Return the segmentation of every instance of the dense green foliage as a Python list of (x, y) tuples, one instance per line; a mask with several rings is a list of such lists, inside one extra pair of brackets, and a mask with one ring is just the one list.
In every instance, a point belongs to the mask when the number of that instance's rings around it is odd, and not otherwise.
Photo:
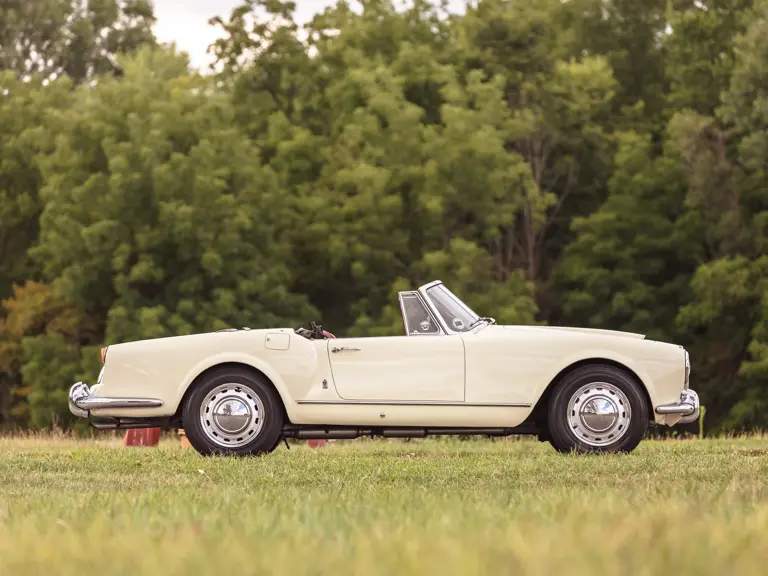
[(459, 17), (426, 0), (396, 8), (390, 0), (365, 0), (358, 11), (341, 2), (301, 28), (294, 22), (292, 2), (253, 0), (213, 21), (225, 34), (211, 49), (217, 60), (214, 73), (199, 75), (172, 48), (158, 47), (151, 33), (152, 9), (146, 0), (5, 2), (0, 13), (0, 425), (41, 427), (70, 422), (64, 395), (73, 378), (92, 378), (104, 343), (240, 326), (297, 325), (316, 318), (339, 334), (392, 334), (402, 330), (393, 301), (397, 290), (439, 277), (480, 312), (506, 323), (538, 322), (629, 330), (686, 345), (693, 355), (693, 380), (707, 407), (707, 429), (764, 428), (768, 422), (768, 123), (765, 88), (768, 78), (768, 2), (743, 0), (478, 0)]

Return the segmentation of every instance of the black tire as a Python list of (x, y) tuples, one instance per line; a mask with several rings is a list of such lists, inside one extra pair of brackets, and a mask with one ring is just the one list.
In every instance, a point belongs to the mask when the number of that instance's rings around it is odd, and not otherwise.
[(274, 443), (274, 444), (265, 452), (270, 453), (277, 449), (281, 442), (283, 442), (283, 438), (281, 434)]
[[(207, 374), (194, 384), (192, 389), (185, 399), (182, 411), (182, 424), (191, 445), (202, 455), (226, 455), (245, 456), (266, 454), (273, 451), (279, 443), (283, 429), (284, 412), (281, 400), (271, 384), (260, 374), (238, 367), (223, 367)], [(244, 408), (247, 415), (227, 413), (219, 413), (216, 420), (200, 418), (204, 402), (209, 408), (207, 412), (229, 402), (233, 406)], [(225, 435), (226, 428), (219, 426), (227, 418), (238, 418), (247, 423), (240, 438), (237, 431)], [(213, 391), (222, 389), (212, 399), (208, 398)], [(211, 403), (218, 402), (218, 406)]]
[(596, 364), (583, 366), (566, 375), (555, 389), (548, 406), (548, 421), (549, 441), (555, 449), (561, 452), (593, 453), (628, 452), (634, 450), (645, 435), (649, 421), (649, 409), (641, 384), (632, 376), (623, 370), (613, 366)]

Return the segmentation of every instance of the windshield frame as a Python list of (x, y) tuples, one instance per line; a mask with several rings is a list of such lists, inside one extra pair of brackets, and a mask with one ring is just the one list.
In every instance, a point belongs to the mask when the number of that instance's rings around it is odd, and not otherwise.
[[(469, 334), (474, 333), (488, 325), (486, 321), (445, 286), (440, 279), (421, 286), (418, 290), (424, 300), (446, 334)], [(438, 286), (442, 287), (446, 296), (448, 296), (459, 308), (463, 309), (465, 313), (473, 317), (473, 322), (469, 325), (476, 324), (473, 328), (461, 331), (456, 330), (448, 324), (440, 313), (435, 304), (428, 291)]]

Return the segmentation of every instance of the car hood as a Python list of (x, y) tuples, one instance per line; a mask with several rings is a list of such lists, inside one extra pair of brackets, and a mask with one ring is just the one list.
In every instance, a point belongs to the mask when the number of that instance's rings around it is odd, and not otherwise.
[(645, 335), (636, 333), (599, 329), (595, 329), (571, 327), (534, 326), (520, 326), (509, 325), (505, 326), (498, 326), (498, 328), (532, 331), (561, 331), (581, 333), (590, 335), (616, 337), (620, 337), (638, 339), (644, 339)]

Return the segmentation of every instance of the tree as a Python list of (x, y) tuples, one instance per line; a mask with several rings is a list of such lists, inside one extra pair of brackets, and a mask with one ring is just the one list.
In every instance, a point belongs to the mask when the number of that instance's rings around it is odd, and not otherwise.
[(722, 127), (713, 119), (690, 118), (680, 131), (686, 145), (693, 205), (710, 232), (708, 239), (712, 260), (699, 267), (692, 281), (694, 299), (680, 311), (679, 321), (682, 326), (698, 331), (697, 347), (708, 382), (717, 387), (712, 394), (718, 417), (730, 428), (740, 429), (766, 426), (765, 409), (768, 405), (768, 320), (766, 236), (768, 217), (768, 182), (766, 178), (765, 153), (768, 149), (767, 122), (762, 113), (768, 103), (764, 89), (765, 79), (764, 68), (768, 53), (762, 41), (768, 31), (768, 4), (760, 1), (750, 13), (749, 23), (743, 35), (737, 37), (734, 51), (735, 59), (729, 88), (722, 96), (723, 106), (717, 111)]
[(213, 90), (209, 79), (187, 75), (185, 60), (168, 52), (142, 50), (136, 58), (126, 62), (124, 78), (101, 81), (96, 87), (80, 89), (81, 109), (61, 119), (56, 150), (46, 164), (46, 183), (41, 194), (47, 203), (41, 219), (40, 243), (35, 252), (47, 276), (68, 300), (100, 323), (98, 328), (108, 342), (167, 336), (235, 326), (272, 326), (303, 321), (313, 313), (302, 297), (288, 292), (291, 276), (285, 262), (285, 245), (273, 234), (280, 211), (274, 173), (260, 166), (257, 151), (234, 125), (227, 98)]
[(363, 311), (371, 312), (385, 304), (391, 281), (421, 257), (418, 199), (421, 122), (436, 122), (441, 101), (440, 89), (447, 74), (441, 61), (449, 44), (443, 36), (446, 25), (430, 2), (417, 1), (400, 13), (390, 1), (367, 2), (359, 15), (342, 3), (317, 16), (307, 28), (307, 40), (300, 40), (291, 2), (248, 2), (234, 11), (228, 22), (215, 20), (227, 33), (214, 47), (222, 73), (219, 80), (232, 86), (238, 119), (261, 150), (262, 163), (269, 164), (279, 178), (291, 249), (291, 260), (297, 269), (295, 289), (307, 294), (333, 324), (349, 325)]
[(665, 57), (664, 65), (670, 84), (669, 105), (672, 110), (689, 110), (711, 117), (719, 106), (721, 94), (728, 88), (735, 59), (733, 38), (743, 31), (746, 23), (746, 17), (753, 0), (677, 0), (668, 6), (668, 24), (673, 32), (665, 36), (663, 45)]
[(0, 262), (0, 299), (10, 296), (12, 284), (40, 278), (38, 267), (29, 257), (29, 249), (37, 242), (38, 222), (43, 206), (38, 194), (43, 181), (38, 164), (51, 150), (55, 137), (48, 127), (72, 105), (71, 82), (80, 83), (104, 73), (116, 73), (119, 69), (116, 60), (120, 54), (133, 51), (143, 44), (154, 44), (151, 26), (154, 21), (151, 6), (146, 0), (104, 0), (85, 2), (78, 0), (42, 0), (33, 2), (10, 0), (0, 6), (0, 155), (0, 246), (4, 258)]
[(585, 50), (587, 54), (601, 55), (605, 57), (617, 82), (615, 96), (612, 101), (616, 123), (622, 131), (635, 130), (643, 133), (649, 132), (659, 136), (663, 134), (665, 121), (665, 96), (668, 91), (669, 80), (666, 73), (667, 63), (663, 40), (668, 33), (669, 21), (665, 12), (669, 3), (665, 0), (646, 0), (642, 2), (631, 0), (576, 0), (558, 12), (573, 20), (562, 24), (565, 29), (573, 28), (577, 47)]
[(25, 0), (6, 0), (0, 8), (0, 70), (12, 70), (23, 79), (36, 74), (46, 80), (65, 74), (78, 84), (101, 74), (120, 72), (117, 55), (131, 53), (141, 46), (155, 44), (152, 26), (155, 21), (151, 3), (147, 0), (36, 0), (32, 2)]
[(513, 234), (505, 234), (501, 250), (512, 255), (510, 261), (526, 270), (526, 278), (539, 290), (547, 279), (551, 264), (559, 255), (559, 249), (551, 250), (553, 238), (562, 241), (564, 230), (559, 223), (581, 207), (597, 205), (603, 193), (602, 174), (609, 162), (612, 149), (609, 136), (611, 104), (616, 87), (611, 68), (605, 58), (598, 56), (583, 56), (583, 47), (558, 25), (562, 7), (560, 1), (540, 0), (522, 3), (499, 0), (485, 0), (468, 9), (467, 15), (457, 23), (465, 67), (469, 70), (480, 69), (505, 79), (505, 97), (512, 119), (505, 137), (507, 146), (518, 153), (527, 163), (530, 174)]
[(23, 284), (27, 279), (39, 279), (39, 269), (30, 258), (28, 251), (37, 241), (39, 216), (42, 210), (42, 202), (38, 195), (42, 180), (39, 164), (52, 147), (54, 136), (48, 128), (52, 119), (63, 112), (71, 103), (70, 90), (72, 85), (67, 81), (58, 81), (44, 87), (38, 78), (22, 83), (9, 72), (0, 72), (0, 179), (0, 252), (4, 256), (0, 260), (0, 299), (10, 296), (13, 283)]
[(81, 348), (81, 344), (93, 338), (94, 325), (90, 320), (61, 298), (53, 286), (35, 282), (28, 282), (22, 286), (15, 286), (12, 297), (2, 302), (3, 315), (0, 319), (0, 426), (23, 425), (29, 424), (34, 427), (49, 427), (54, 424), (64, 425), (72, 420), (67, 407), (67, 389), (82, 373), (82, 365), (94, 368), (98, 360), (94, 349)]
[(64, 396), (71, 381), (96, 372), (99, 347), (106, 343), (244, 326), (294, 325), (314, 317), (339, 334), (402, 334), (396, 294), (439, 277), (479, 312), (503, 323), (553, 322), (634, 331), (685, 345), (692, 355), (694, 383), (708, 409), (707, 427), (764, 427), (768, 395), (767, 212), (765, 89), (767, 10), (766, 0), (478, 0), (462, 15), (449, 15), (441, 4), (424, 0), (339, 2), (302, 27), (295, 20), (295, 1), (246, 0), (228, 16), (212, 20), (225, 34), (211, 49), (217, 60), (211, 77), (195, 75), (173, 49), (156, 50), (148, 0), (9, 0), (0, 9), (0, 301), (0, 409), (6, 425), (69, 423)]
[(696, 229), (686, 217), (684, 209), (687, 190), (683, 171), (672, 150), (668, 150), (668, 155), (653, 158), (651, 135), (631, 132), (619, 135), (620, 144), (606, 202), (594, 214), (573, 220), (573, 229), (577, 236), (566, 249), (562, 262), (556, 274), (557, 289), (563, 294), (562, 313), (568, 323), (643, 333), (654, 339), (669, 340), (678, 339), (675, 321), (677, 311), (689, 297), (688, 283), (695, 269), (698, 250)]

